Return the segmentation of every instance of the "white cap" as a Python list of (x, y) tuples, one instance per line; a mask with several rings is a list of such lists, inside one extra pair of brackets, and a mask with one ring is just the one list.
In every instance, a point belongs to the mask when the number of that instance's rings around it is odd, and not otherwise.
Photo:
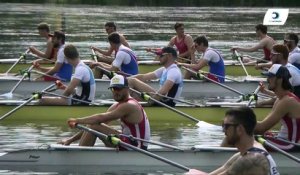
[(111, 79), (110, 84), (110, 88), (115, 87), (123, 88), (124, 87), (128, 87), (128, 82), (127, 78), (121, 75), (116, 75)]
[(274, 76), (284, 78), (290, 78), (291, 76), (287, 68), (283, 66), (280, 64), (273, 64), (271, 68), (266, 72), (263, 72), (262, 75), (269, 76), (267, 77)]

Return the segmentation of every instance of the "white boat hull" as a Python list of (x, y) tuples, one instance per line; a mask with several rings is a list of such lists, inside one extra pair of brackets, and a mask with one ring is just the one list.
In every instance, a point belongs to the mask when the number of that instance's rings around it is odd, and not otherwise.
[[(115, 170), (119, 168), (123, 170), (135, 170), (141, 168), (150, 171), (163, 169), (167, 169), (171, 171), (182, 172), (184, 171), (182, 170), (158, 160), (134, 151), (119, 151), (114, 149), (99, 147), (60, 146), (58, 145), (52, 145), (47, 148), (31, 149), (27, 149), (9, 152), (8, 153), (0, 154), (0, 169), (9, 169), (25, 168), (28, 170), (35, 170), (40, 167), (47, 167), (53, 170), (63, 168), (61, 167), (74, 169), (76, 167), (93, 168), (105, 167), (105, 170), (109, 170), (111, 166)], [(222, 165), (231, 156), (236, 152), (236, 149), (215, 147), (201, 147), (194, 150), (177, 151), (157, 149), (150, 149), (151, 152), (168, 159), (188, 167), (191, 168), (214, 169)], [(289, 159), (278, 153), (274, 152), (272, 155), (280, 169), (278, 170), (289, 170), (294, 171), (299, 168), (300, 165), (294, 161)], [(293, 153), (294, 155), (299, 157), (300, 153)]]

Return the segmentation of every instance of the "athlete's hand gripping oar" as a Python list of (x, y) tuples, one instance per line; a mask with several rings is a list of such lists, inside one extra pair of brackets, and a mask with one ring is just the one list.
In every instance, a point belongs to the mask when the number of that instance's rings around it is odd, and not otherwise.
[(237, 51), (235, 50), (233, 51), (236, 59), (238, 60), (246, 74), (247, 77), (249, 77), (249, 75), (247, 71), (243, 62), (242, 61), (241, 57)]
[(3, 96), (7, 98), (11, 98), (13, 97), (13, 93), (20, 84), (26, 77), (30, 77), (30, 73), (33, 68), (33, 66), (31, 66), (23, 75), (22, 77), (17, 83), (11, 90), (10, 92), (0, 95)]
[(31, 71), (31, 72), (39, 74), (45, 76), (55, 79), (63, 81), (66, 81), (66, 79), (62, 79), (62, 78), (50, 75), (40, 71), (34, 70)]
[(230, 87), (216, 81), (211, 79), (204, 75), (200, 73), (190, 69), (183, 66), (182, 68), (192, 73), (197, 76), (197, 78), (201, 79), (203, 78), (209, 81), (222, 87), (226, 89), (236, 93), (240, 95), (245, 96), (245, 94)]
[[(47, 58), (40, 57), (34, 54), (30, 53), (27, 55), (29, 55), (36, 58), (37, 59), (43, 60), (47, 61), (51, 63), (55, 63), (55, 61)], [(35, 59), (34, 61), (36, 61)]]
[[(114, 145), (117, 146), (121, 146), (141, 153), (156, 159), (166, 163), (170, 165), (174, 166), (185, 171), (189, 171), (191, 169), (185, 166), (167, 159), (163, 157), (157, 155), (148, 151), (141, 149), (135, 146), (129, 144), (122, 141), (118, 138), (116, 137), (110, 136), (89, 128), (79, 124), (73, 123), (68, 124), (72, 127), (76, 127), (79, 129), (89, 132), (102, 139), (109, 141)], [(72, 125), (74, 126), (71, 126)]]
[(96, 54), (93, 48), (91, 48), (92, 53), (92, 57), (95, 62), (98, 62), (98, 59)]
[(250, 94), (249, 100), (247, 104), (248, 108), (250, 106), (253, 100), (257, 100), (257, 94), (260, 90), (261, 85), (261, 81), (260, 83), (256, 89), (255, 90), (253, 94), (251, 96)]
[(147, 143), (156, 145), (171, 149), (182, 151), (184, 151), (184, 150), (178, 147), (171, 145), (159, 142), (148, 140), (143, 139), (134, 137), (132, 135), (118, 134), (121, 136), (129, 138), (130, 140), (137, 141), (141, 141)]
[(18, 60), (4, 73), (7, 74), (19, 63), (22, 59), (25, 59), (26, 55), (27, 54), (31, 51), (28, 49), (23, 53), (22, 53)]
[(148, 101), (151, 100), (156, 103), (169, 109), (174, 112), (183, 116), (197, 123), (197, 126), (203, 126), (203, 124), (211, 126), (217, 126), (203, 121), (201, 121), (187, 114), (172, 107), (152, 97), (151, 96), (146, 94), (146, 93), (139, 92), (139, 91), (132, 88), (130, 88), (130, 90), (141, 96), (144, 100)]
[(279, 148), (267, 141), (263, 138), (260, 136), (255, 136), (257, 137), (257, 141), (261, 143), (263, 145), (271, 148), (275, 150), (289, 158), (297, 162), (298, 163), (300, 163), (300, 159), (294, 156)]
[[(39, 98), (39, 94), (33, 94), (28, 100), (23, 103), (12, 110), (8, 112), (7, 113), (0, 117), (0, 121), (4, 119), (10, 115), (15, 112), (22, 107), (27, 104), (31, 102), (32, 100), (37, 99)], [(41, 91), (41, 92), (49, 90), (53, 87), (55, 86), (55, 84), (51, 84), (51, 85)]]

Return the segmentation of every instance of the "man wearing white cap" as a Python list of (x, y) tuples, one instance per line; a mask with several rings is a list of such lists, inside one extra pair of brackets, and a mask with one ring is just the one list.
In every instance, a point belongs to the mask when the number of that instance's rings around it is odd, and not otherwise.
[[(90, 128), (91, 128), (107, 135), (114, 134), (119, 135), (119, 134), (130, 135), (134, 137), (146, 140), (150, 140), (150, 127), (148, 119), (146, 114), (142, 106), (134, 99), (130, 97), (129, 92), (128, 81), (124, 76), (120, 75), (116, 75), (111, 79), (109, 88), (112, 91), (114, 100), (118, 102), (114, 104), (107, 110), (107, 112), (84, 117), (75, 119), (76, 118), (70, 118), (68, 121), (69, 126), (72, 128), (77, 124), (88, 124)], [(93, 146), (95, 143), (97, 137), (89, 132), (85, 132), (81, 131), (72, 137), (68, 139), (64, 140), (60, 142), (61, 144), (68, 145), (77, 140), (80, 139), (79, 146)], [(147, 149), (147, 143), (141, 141), (133, 142), (124, 136), (120, 135), (121, 140), (125, 142), (136, 146), (143, 149)], [(118, 120), (119, 118), (121, 122), (121, 126), (122, 130), (119, 131), (105, 124), (111, 121)], [(102, 140), (106, 146), (113, 147), (111, 143), (106, 140)], [(125, 149), (124, 147), (119, 149)]]
[[(296, 143), (300, 143), (300, 99), (296, 95), (291, 92), (293, 88), (289, 80), (291, 76), (288, 69), (280, 64), (274, 64), (264, 75), (268, 76), (267, 80), (269, 84), (268, 89), (272, 91), (276, 94), (277, 98), (275, 102), (271, 111), (263, 121), (259, 121), (256, 126), (255, 131), (256, 134), (263, 134), (280, 122), (282, 125), (277, 137)], [(271, 137), (270, 140), (276, 146), (284, 150), (288, 151), (292, 151), (299, 150), (299, 148), (293, 144), (288, 144), (285, 142), (280, 141), (274, 137)]]

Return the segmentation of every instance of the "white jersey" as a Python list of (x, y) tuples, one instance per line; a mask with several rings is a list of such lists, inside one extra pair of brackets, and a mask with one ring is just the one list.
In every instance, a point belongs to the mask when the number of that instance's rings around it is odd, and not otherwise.
[(289, 80), (291, 84), (293, 87), (298, 86), (300, 86), (300, 70), (296, 67), (290, 63), (287, 63), (285, 66), (289, 71), (291, 75), (291, 78)]
[(72, 79), (74, 78), (80, 80), (81, 83), (80, 84), (76, 89), (76, 96), (80, 98), (78, 99), (93, 101), (95, 96), (95, 80), (91, 69), (81, 61), (80, 61), (75, 68), (75, 71), (73, 76)]
[(300, 64), (300, 48), (296, 47), (289, 53), (288, 61), (289, 63), (293, 64), (297, 63), (295, 64)]
[[(131, 60), (131, 57), (128, 53), (124, 52), (117, 52), (116, 57), (113, 62), (112, 64), (114, 67), (118, 67), (121, 71), (121, 65), (124, 64), (129, 64)], [(124, 50), (128, 50), (132, 52), (132, 50), (130, 48), (126, 47), (123, 45), (122, 44), (119, 48), (119, 50), (123, 49)]]
[(64, 50), (65, 45), (61, 45), (58, 50), (57, 54), (57, 58), (56, 62), (59, 63), (63, 64), (64, 63), (68, 63), (66, 57), (65, 59)]
[(205, 52), (203, 54), (203, 59), (209, 62), (213, 62), (215, 63), (219, 62), (220, 58), (220, 54), (217, 54), (219, 53), (215, 50), (211, 48), (207, 48)]

